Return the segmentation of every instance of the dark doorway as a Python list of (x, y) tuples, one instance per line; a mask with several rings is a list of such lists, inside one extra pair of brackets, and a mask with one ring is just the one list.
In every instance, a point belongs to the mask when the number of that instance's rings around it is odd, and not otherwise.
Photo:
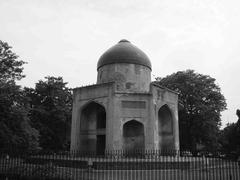
[(124, 149), (128, 151), (143, 150), (144, 150), (145, 146), (144, 143), (144, 125), (141, 123), (135, 120), (133, 120), (126, 122), (123, 126), (123, 135), (124, 145)]
[(105, 138), (106, 140), (105, 135), (97, 135), (97, 142), (96, 151), (97, 155), (103, 155), (105, 151), (105, 149), (106, 143)]
[(106, 127), (106, 113), (104, 109), (98, 109), (97, 116), (97, 129), (105, 129)]

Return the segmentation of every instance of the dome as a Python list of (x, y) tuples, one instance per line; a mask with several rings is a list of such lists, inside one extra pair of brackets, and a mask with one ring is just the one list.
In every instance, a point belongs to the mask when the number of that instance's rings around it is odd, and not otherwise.
[(119, 43), (115, 45), (106, 51), (100, 58), (97, 65), (97, 69), (98, 69), (103, 66), (109, 64), (122, 63), (137, 64), (145, 66), (151, 69), (151, 63), (149, 59), (145, 53), (141, 50), (132, 44), (127, 40), (123, 39), (124, 40), (119, 41)]

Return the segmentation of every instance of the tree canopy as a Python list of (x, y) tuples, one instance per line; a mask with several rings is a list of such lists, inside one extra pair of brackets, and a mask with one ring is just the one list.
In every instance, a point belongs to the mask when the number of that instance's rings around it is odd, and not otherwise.
[(62, 77), (53, 77), (49, 76), (45, 77), (45, 81), (41, 80), (36, 84), (35, 89), (29, 88), (25, 88), (25, 91), (29, 100), (31, 108), (30, 113), (30, 118), (35, 128), (39, 130), (40, 134), (40, 146), (45, 149), (52, 150), (62, 150), (68, 148), (69, 140), (70, 128), (71, 120), (72, 98), (71, 90), (65, 86), (68, 84), (63, 81)]
[(9, 44), (0, 40), (0, 81), (10, 81), (21, 80), (21, 79), (26, 76), (22, 74), (23, 70), (23, 66), (21, 66), (27, 62), (20, 60), (19, 61), (19, 56), (16, 55), (11, 49), (12, 47), (8, 45)]
[(184, 71), (179, 71), (163, 78), (157, 78), (156, 84), (157, 83), (179, 93), (179, 99), (183, 107), (179, 111), (180, 142), (181, 149), (189, 149), (196, 150), (198, 145), (203, 145), (207, 148), (217, 148), (218, 144), (218, 140), (217, 140), (220, 124), (221, 126), (221, 112), (226, 109), (226, 104), (224, 96), (221, 92), (220, 87), (216, 84), (215, 79), (207, 75), (205, 75), (194, 72), (194, 70), (188, 70)]
[(227, 124), (227, 126), (220, 132), (220, 136), (219, 140), (221, 144), (223, 150), (229, 153), (232, 153), (239, 156), (240, 154), (240, 110), (238, 110), (237, 109), (236, 114), (238, 117), (238, 119), (236, 123), (231, 123)]
[(15, 147), (23, 149), (30, 149), (30, 150), (38, 148), (38, 139), (39, 135), (37, 130), (31, 126), (31, 122), (28, 116), (29, 107), (24, 92), (20, 87), (21, 86), (16, 85), (16, 81), (21, 79), (25, 77), (23, 74), (23, 65), (25, 62), (19, 59), (17, 55), (12, 51), (10, 46), (6, 42), (0, 41), (0, 146), (3, 148), (11, 147)]
[(71, 89), (66, 87), (67, 83), (63, 81), (62, 77), (46, 77), (45, 80), (41, 80), (37, 83), (35, 88), (23, 88), (15, 83), (25, 77), (23, 73), (23, 66), (26, 62), (20, 60), (18, 55), (13, 52), (11, 47), (6, 42), (0, 41), (0, 148), (7, 148), (14, 147), (26, 150), (37, 150), (41, 148), (55, 150), (61, 150), (68, 147), (69, 141), (72, 101)]

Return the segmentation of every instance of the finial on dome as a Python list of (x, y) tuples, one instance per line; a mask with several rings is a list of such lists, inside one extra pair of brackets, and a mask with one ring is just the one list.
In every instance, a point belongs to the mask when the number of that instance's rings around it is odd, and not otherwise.
[(131, 42), (125, 39), (123, 39), (118, 42), (120, 43), (125, 42), (129, 43)]

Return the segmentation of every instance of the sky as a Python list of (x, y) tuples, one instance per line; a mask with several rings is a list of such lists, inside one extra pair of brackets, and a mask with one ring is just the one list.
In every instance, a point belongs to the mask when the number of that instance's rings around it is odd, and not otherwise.
[(97, 71), (96, 67), (99, 57), (109, 48), (122, 39), (127, 39), (146, 53), (152, 62), (152, 81), (157, 77), (164, 77), (178, 71), (192, 69), (201, 74), (209, 75), (215, 79), (226, 99), (228, 109), (222, 113), (222, 121), (223, 127), (229, 122), (237, 122), (236, 109), (240, 108), (240, 79), (239, 75), (240, 59), (240, 0), (234, 0), (145, 0), (41, 0), (0, 0), (0, 40), (7, 42), (21, 59), (29, 63), (24, 66), (25, 78), (18, 83), (23, 86), (34, 87), (35, 83), (47, 76), (61, 76), (69, 87), (73, 88), (96, 83)]

